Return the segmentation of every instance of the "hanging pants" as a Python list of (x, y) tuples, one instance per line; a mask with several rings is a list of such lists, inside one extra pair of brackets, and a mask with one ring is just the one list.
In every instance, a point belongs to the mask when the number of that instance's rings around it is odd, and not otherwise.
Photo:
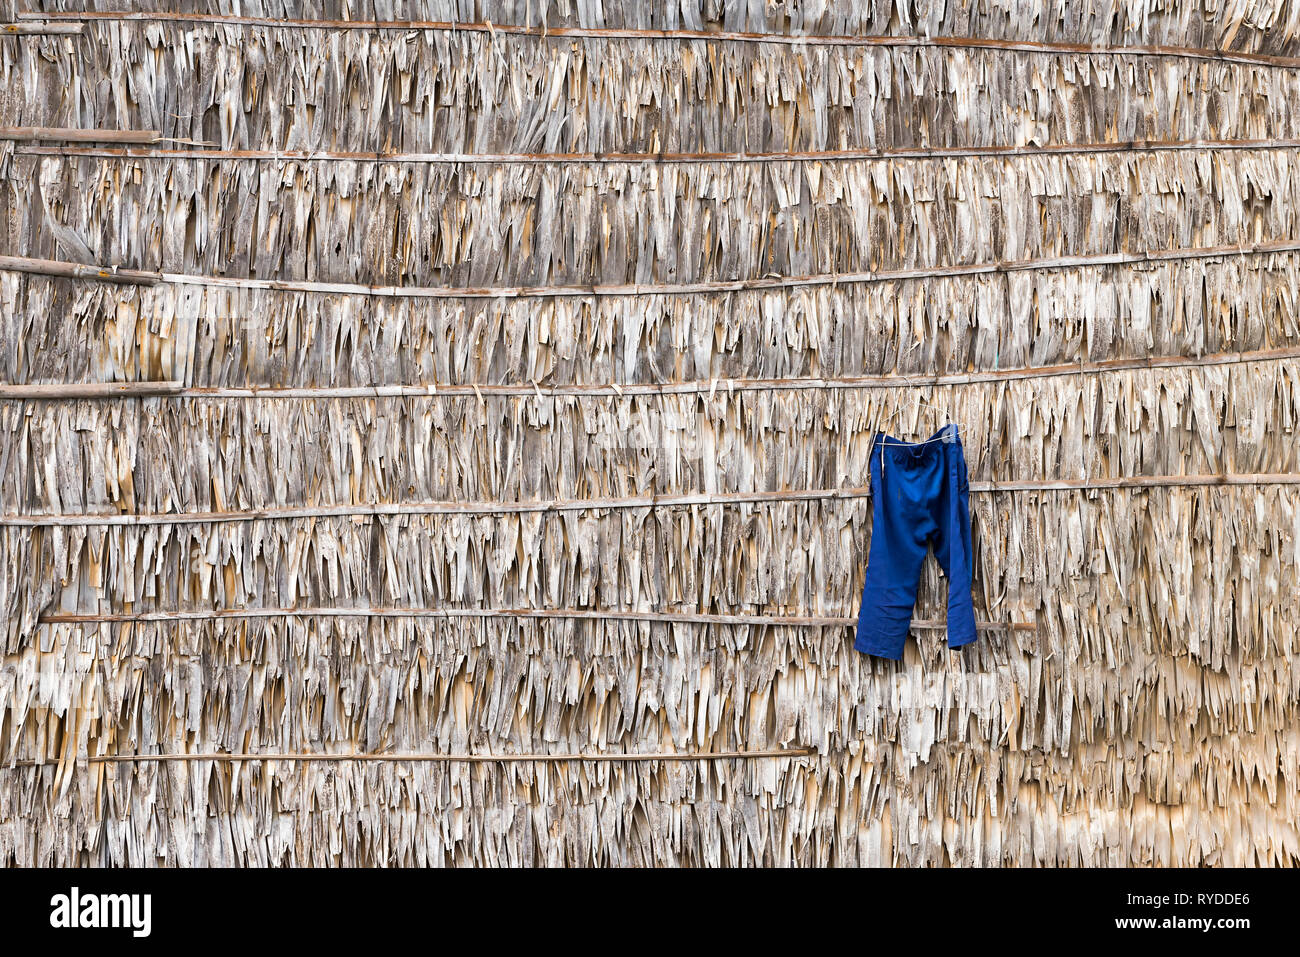
[(860, 652), (896, 660), (901, 658), (912, 618), (922, 566), (930, 544), (948, 581), (948, 646), (955, 649), (977, 638), (971, 593), (972, 563), (967, 472), (957, 427), (949, 424), (924, 443), (907, 443), (878, 433), (872, 445), (871, 472), (873, 523), (864, 591), (860, 608), (855, 647)]

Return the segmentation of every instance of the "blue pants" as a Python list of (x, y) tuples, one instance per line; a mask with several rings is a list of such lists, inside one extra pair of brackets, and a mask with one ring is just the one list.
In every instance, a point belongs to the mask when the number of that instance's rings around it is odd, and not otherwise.
[(900, 660), (909, 631), (921, 570), (930, 544), (948, 581), (948, 645), (955, 649), (977, 638), (971, 593), (971, 546), (967, 471), (956, 425), (947, 425), (924, 443), (906, 443), (878, 432), (872, 446), (871, 469), (873, 523), (864, 591), (859, 614), (855, 650), (890, 659)]

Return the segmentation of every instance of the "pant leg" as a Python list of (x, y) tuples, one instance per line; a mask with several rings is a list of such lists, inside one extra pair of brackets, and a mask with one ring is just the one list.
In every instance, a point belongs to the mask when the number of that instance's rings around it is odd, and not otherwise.
[(969, 491), (967, 473), (962, 447), (959, 439), (944, 445), (945, 469), (943, 493), (932, 502), (932, 515), (936, 528), (933, 539), (935, 555), (948, 581), (948, 646), (955, 648), (974, 642), (977, 637), (972, 597), (972, 551), (968, 495)]
[(933, 529), (929, 513), (910, 496), (901, 493), (909, 475), (901, 468), (881, 467), (881, 449), (876, 445), (872, 460), (873, 523), (866, 578), (858, 619), (855, 649), (866, 654), (897, 660), (902, 658), (904, 645), (910, 629), (921, 569), (928, 549), (928, 539)]

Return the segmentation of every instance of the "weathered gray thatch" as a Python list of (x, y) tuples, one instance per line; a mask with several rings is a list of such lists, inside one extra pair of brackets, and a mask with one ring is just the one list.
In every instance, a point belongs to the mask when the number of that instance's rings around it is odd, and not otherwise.
[(706, 151), (1095, 142), (1161, 139), (1296, 137), (1300, 80), (1293, 69), (1260, 64), (1131, 55), (951, 48), (808, 46), (595, 38), (554, 38), (451, 31), (296, 31), (260, 26), (91, 23), (85, 40), (28, 38), (19, 118), (23, 125), (146, 128), (227, 148), (479, 151)]
[[(1294, 3), (907, 4), (321, 2), (239, 3), (242, 15), (981, 40), (978, 47), (588, 36), (90, 18), (83, 35), (0, 39), (0, 126), (154, 130), (173, 141), (139, 149), (0, 140), (0, 254), (160, 271), (164, 282), (136, 286), (0, 271), (0, 861), (12, 864), (1297, 864), (1300, 854), (1300, 305), (1300, 62), (1299, 18)], [(862, 657), (850, 643), (871, 533), (867, 454), (873, 431), (927, 435), (948, 415), (962, 427), (970, 469), (981, 641), (956, 654), (926, 625), (900, 664)], [(810, 755), (679, 762), (117, 761), (138, 754), (697, 754), (810, 748)], [(167, 381), (180, 391), (150, 398), (21, 398), (13, 384)], [(829, 151), (896, 151), (885, 156), (495, 157), (481, 154)], [(943, 622), (944, 583), (927, 565), (917, 619)], [(132, 8), (229, 15), (231, 3), (148, 2)], [(398, 157), (239, 155), (282, 150), (405, 153)], [(938, 384), (850, 379), (941, 375)], [(1128, 49), (1050, 50), (1052, 42)], [(341, 391), (405, 386), (397, 396)]]

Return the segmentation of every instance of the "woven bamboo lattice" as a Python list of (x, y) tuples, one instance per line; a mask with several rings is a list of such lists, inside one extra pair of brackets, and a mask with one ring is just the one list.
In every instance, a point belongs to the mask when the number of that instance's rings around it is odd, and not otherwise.
[[(1286, 0), (931, 3), (602, 3), (508, 0), (1, 3), (0, 66), (0, 688), (0, 863), (23, 865), (1293, 865), (1300, 861), (1300, 304), (1300, 6)], [(961, 426), (970, 472), (980, 641), (955, 654), (944, 647), (945, 585), (930, 561), (904, 661), (870, 660), (851, 648), (871, 528), (868, 451), (875, 430), (924, 438), (947, 417)]]

